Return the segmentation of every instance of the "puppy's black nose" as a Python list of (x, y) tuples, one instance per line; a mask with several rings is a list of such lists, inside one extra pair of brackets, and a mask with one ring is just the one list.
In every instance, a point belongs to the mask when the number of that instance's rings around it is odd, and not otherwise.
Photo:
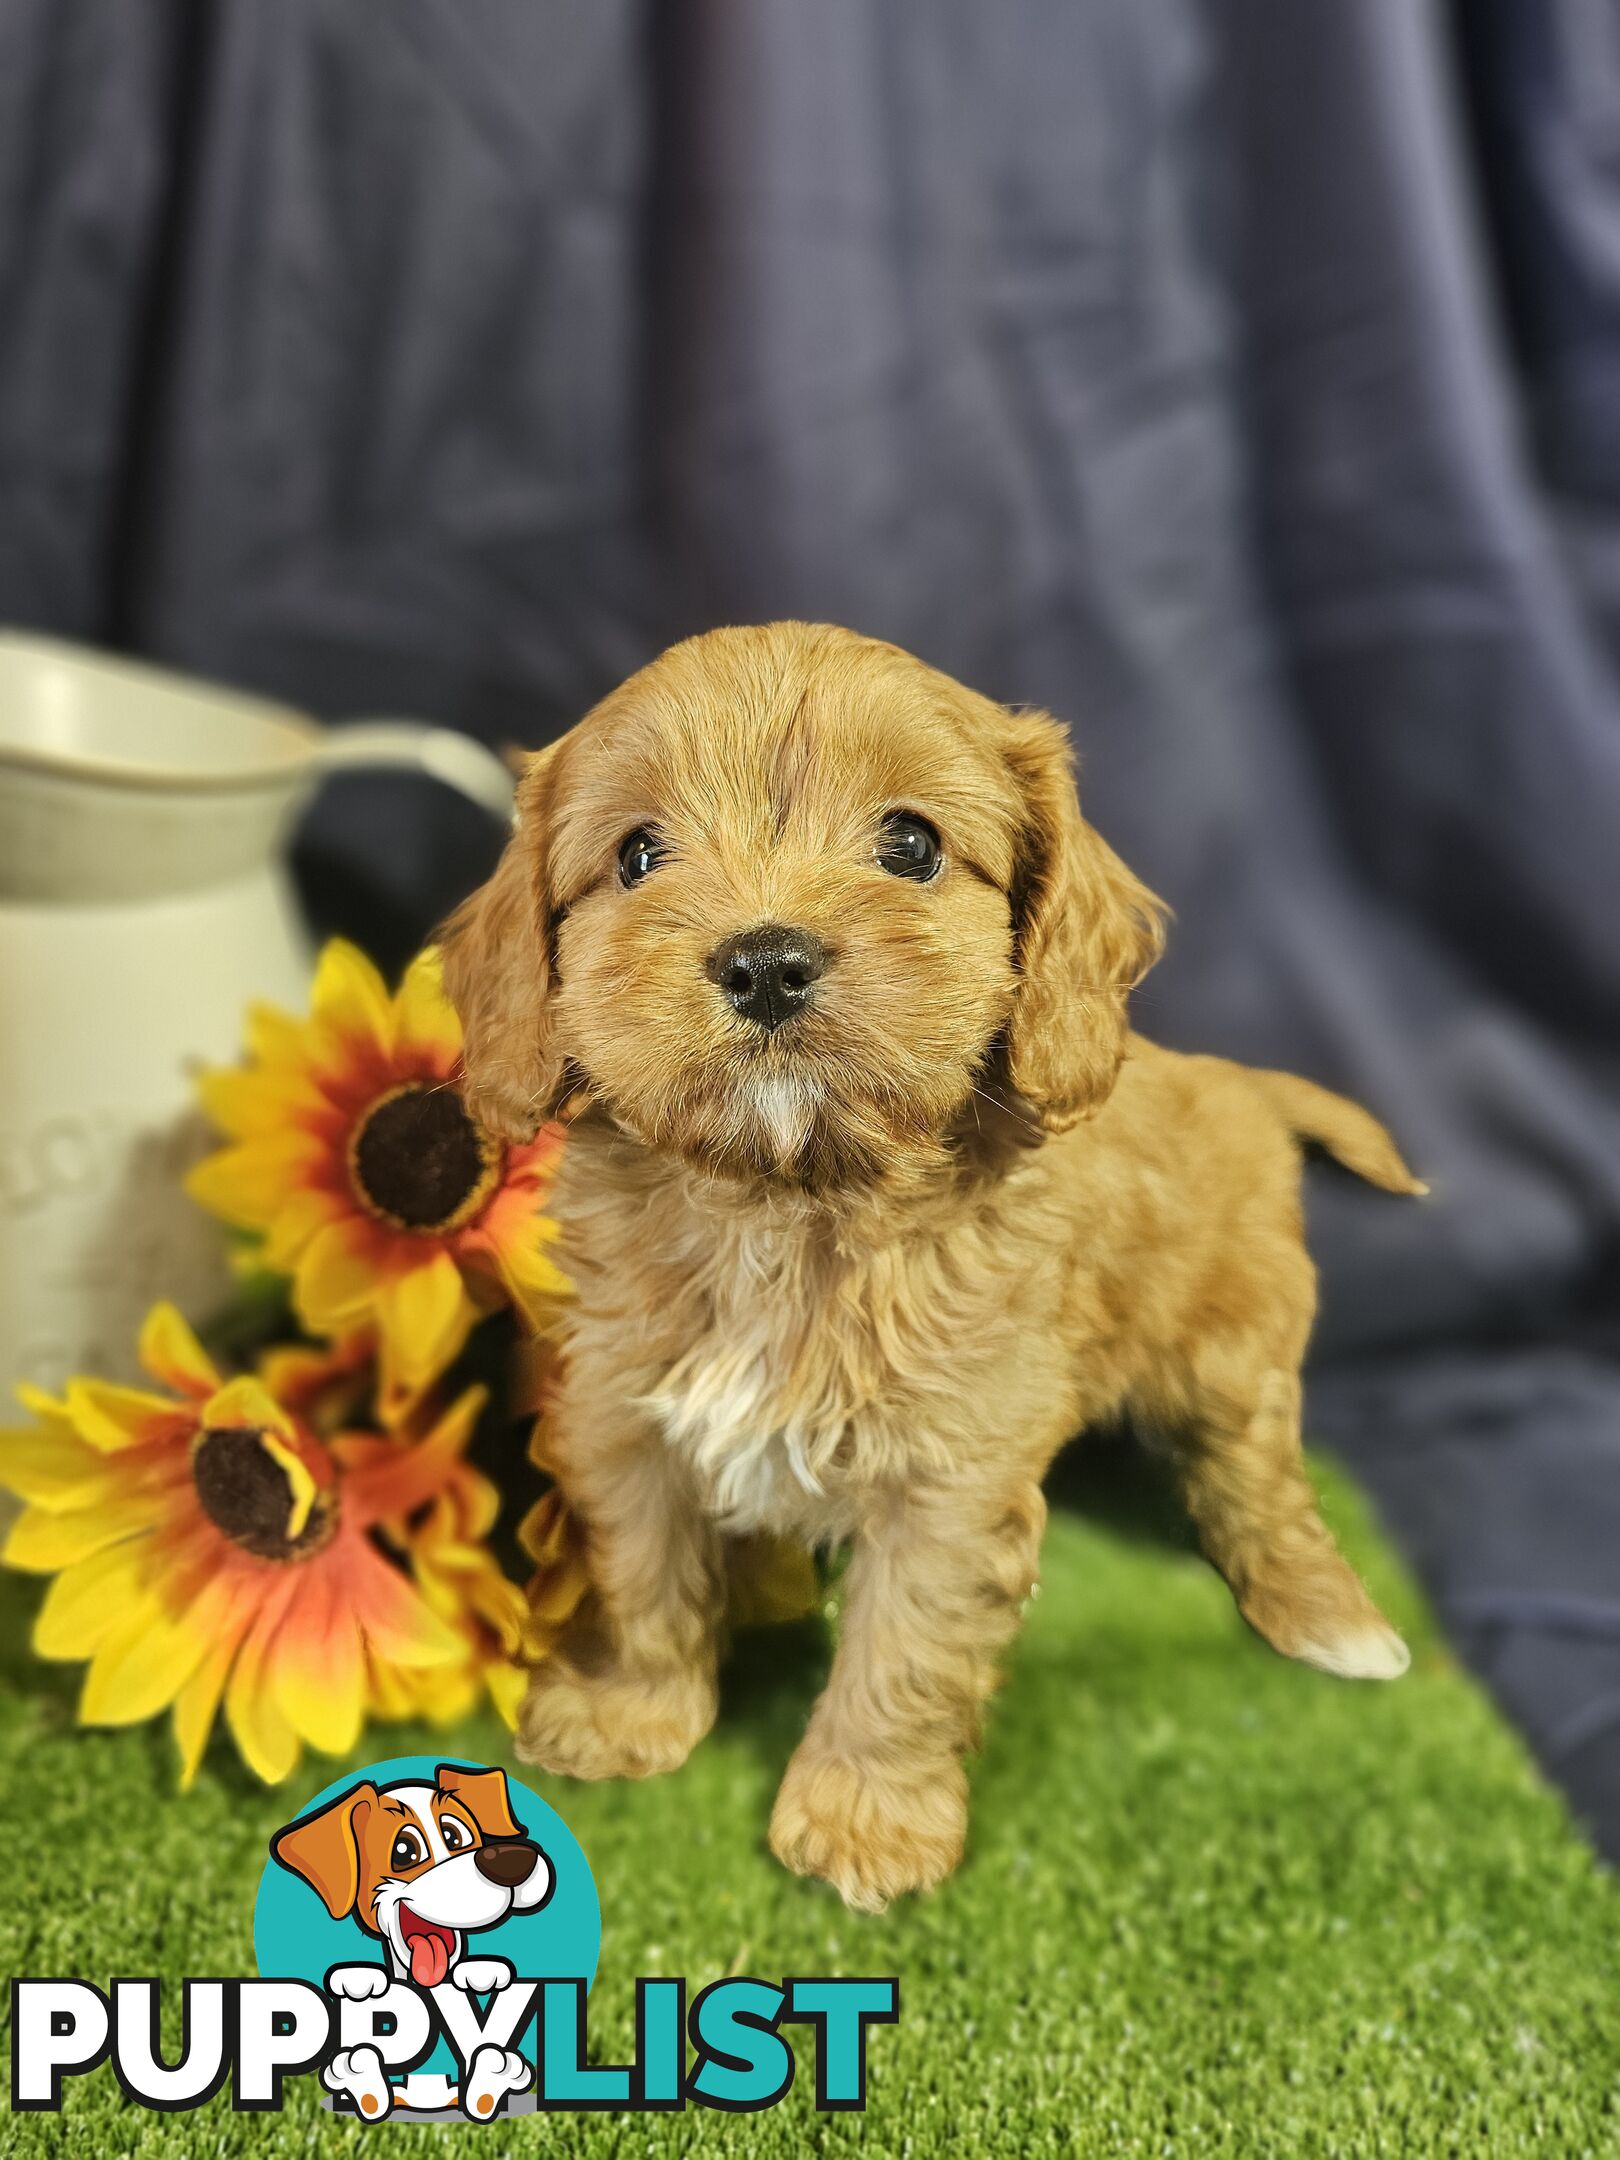
[(538, 1849), (532, 1842), (521, 1840), (502, 1840), (480, 1845), (474, 1853), (475, 1866), (482, 1875), (499, 1886), (513, 1888), (527, 1880), (535, 1864)]
[(767, 923), (725, 940), (709, 957), (706, 970), (739, 1015), (772, 1032), (804, 1008), (812, 984), (824, 973), (828, 954), (818, 939), (802, 929)]

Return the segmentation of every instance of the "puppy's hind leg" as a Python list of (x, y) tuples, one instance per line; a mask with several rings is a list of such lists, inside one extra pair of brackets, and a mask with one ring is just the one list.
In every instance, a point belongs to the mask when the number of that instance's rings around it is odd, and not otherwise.
[(1208, 1358), (1199, 1377), (1202, 1384), (1193, 1423), (1179, 1438), (1176, 1451), (1183, 1491), (1205, 1552), (1227, 1581), (1247, 1622), (1276, 1650), (1330, 1673), (1356, 1679), (1394, 1679), (1407, 1669), (1410, 1654), (1341, 1554), (1320, 1515), (1315, 1493), (1305, 1470), (1300, 1437), (1300, 1380), (1294, 1366), (1266, 1365), (1241, 1385), (1229, 1359)]

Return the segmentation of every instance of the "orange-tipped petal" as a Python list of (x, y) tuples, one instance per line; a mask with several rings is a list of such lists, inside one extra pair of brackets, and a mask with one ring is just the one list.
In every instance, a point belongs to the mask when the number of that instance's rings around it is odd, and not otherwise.
[(371, 1656), (406, 1666), (426, 1666), (453, 1663), (465, 1654), (465, 1648), (454, 1632), (439, 1620), (400, 1573), (364, 1543), (356, 1541), (349, 1558), (353, 1607)]
[(340, 1459), (349, 1467), (344, 1482), (345, 1512), (357, 1526), (409, 1515), (440, 1493), (452, 1475), (467, 1475), (461, 1464), (465, 1447), (488, 1398), (482, 1385), (467, 1389), (424, 1438), (415, 1442), (371, 1441), (365, 1436), (352, 1436), (340, 1445)]
[(308, 1570), (312, 1579), (280, 1626), (266, 1671), (278, 1711), (305, 1742), (328, 1754), (349, 1753), (359, 1738), (363, 1716), (366, 1674), (359, 1631), (348, 1603), (348, 1584), (330, 1567)]
[(206, 1397), (220, 1386), (219, 1374), (189, 1324), (172, 1304), (161, 1301), (148, 1312), (139, 1337), (138, 1358), (145, 1372), (180, 1396)]

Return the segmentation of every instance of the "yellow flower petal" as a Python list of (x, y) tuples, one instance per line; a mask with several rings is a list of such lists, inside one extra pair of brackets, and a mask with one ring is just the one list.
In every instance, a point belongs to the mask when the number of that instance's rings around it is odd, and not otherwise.
[(298, 1262), (293, 1295), (302, 1321), (313, 1333), (342, 1334), (359, 1326), (371, 1310), (377, 1291), (377, 1276), (369, 1258), (364, 1230), (350, 1222), (334, 1222), (314, 1236)]
[(149, 1499), (143, 1498), (56, 1511), (35, 1505), (24, 1509), (15, 1521), (4, 1545), (4, 1564), (24, 1572), (55, 1573), (92, 1554), (151, 1527), (154, 1509)]
[(315, 1480), (300, 1455), (267, 1429), (260, 1436), (263, 1449), (281, 1468), (288, 1482), (290, 1493), (289, 1513), (285, 1533), (289, 1541), (298, 1539), (306, 1526), (317, 1492)]
[(84, 1444), (64, 1418), (54, 1417), (42, 1426), (0, 1430), (0, 1483), (28, 1502), (53, 1510), (87, 1505), (121, 1488), (124, 1482), (102, 1453)]
[(538, 1572), (529, 1585), (528, 1618), (546, 1628), (556, 1628), (573, 1616), (590, 1588), (588, 1574), (581, 1560), (572, 1560), (552, 1569)]
[(238, 1636), (233, 1635), (227, 1640), (215, 1643), (174, 1700), (173, 1729), (181, 1764), (180, 1782), (182, 1789), (190, 1788), (199, 1767), (217, 1714), (220, 1698), (237, 1649)]
[(478, 1683), (469, 1661), (454, 1667), (401, 1673), (394, 1676), (395, 1699), (404, 1702), (404, 1709), (393, 1713), (426, 1720), (440, 1727), (447, 1727), (460, 1721), (475, 1708), (478, 1696)]
[(487, 1667), (484, 1676), (493, 1705), (508, 1728), (515, 1729), (528, 1683), (528, 1672), (520, 1665), (511, 1661), (502, 1660)]
[(305, 1051), (306, 1024), (294, 1015), (263, 1001), (254, 1001), (248, 1005), (245, 1020), (245, 1037), (248, 1054), (254, 1061), (265, 1064), (280, 1064), (302, 1062)]
[(110, 1454), (149, 1442), (187, 1411), (170, 1398), (143, 1390), (92, 1379), (71, 1380), (66, 1391), (67, 1413), (77, 1434), (94, 1449)]
[(539, 1565), (554, 1563), (568, 1547), (571, 1521), (560, 1491), (553, 1486), (538, 1498), (526, 1513), (517, 1530), (518, 1543), (525, 1553)]
[(370, 1660), (368, 1666), (369, 1708), (375, 1717), (390, 1720), (404, 1719), (416, 1713), (416, 1702), (410, 1686), (410, 1679), (417, 1677), (384, 1661)]
[(385, 1052), (392, 1048), (394, 1030), (391, 1004), (384, 981), (373, 963), (350, 942), (333, 938), (320, 953), (310, 1000), (313, 1019), (343, 1034), (368, 1036)]
[(267, 1227), (263, 1247), (263, 1260), (270, 1269), (284, 1273), (293, 1273), (310, 1242), (329, 1226), (345, 1217), (343, 1201), (322, 1187), (290, 1192)]
[(520, 1240), (491, 1242), (490, 1256), (503, 1287), (529, 1326), (542, 1330), (551, 1316), (551, 1307), (571, 1294), (571, 1283), (544, 1249), (558, 1235), (558, 1225), (551, 1219), (537, 1215), (528, 1227), (528, 1235)]
[(433, 1382), (460, 1351), (479, 1315), (453, 1259), (443, 1250), (427, 1262), (378, 1287), (377, 1302), (379, 1328), (385, 1367), (407, 1387), (418, 1391)]
[(13, 1391), (17, 1401), (37, 1418), (44, 1420), (66, 1418), (67, 1413), (65, 1401), (52, 1396), (45, 1390), (27, 1382), (19, 1382)]
[(276, 1433), (287, 1439), (294, 1436), (293, 1422), (258, 1379), (251, 1375), (244, 1375), (230, 1381), (209, 1398), (198, 1414), (200, 1425), (209, 1430), (243, 1430)]
[(162, 1301), (149, 1311), (139, 1337), (138, 1356), (143, 1369), (178, 1394), (208, 1394), (220, 1386), (218, 1372), (188, 1323), (173, 1305)]
[(465, 1644), (434, 1614), (397, 1568), (361, 1544), (352, 1563), (350, 1586), (354, 1609), (359, 1618), (368, 1652), (372, 1658), (407, 1667), (454, 1664), (465, 1655)]
[(240, 1141), (282, 1130), (305, 1115), (329, 1109), (328, 1098), (301, 1069), (275, 1066), (268, 1068), (225, 1067), (206, 1070), (197, 1081), (198, 1096), (210, 1121), (228, 1135)]
[(403, 976), (394, 1002), (395, 1037), (398, 1054), (414, 1051), (425, 1053), (448, 1070), (462, 1051), (462, 1034), (459, 1019), (443, 988), (441, 955), (436, 947), (428, 947), (413, 960)]
[(85, 1678), (78, 1713), (81, 1724), (119, 1726), (140, 1722), (169, 1705), (206, 1656), (209, 1643), (190, 1612), (171, 1613), (158, 1593), (151, 1592), (124, 1611), (97, 1649)]
[(279, 1784), (296, 1765), (300, 1752), (299, 1739), (274, 1700), (264, 1675), (278, 1629), (295, 1587), (289, 1583), (263, 1609), (242, 1644), (225, 1687), (225, 1716), (243, 1759), (265, 1784)]
[(259, 1135), (205, 1158), (189, 1171), (184, 1181), (186, 1192), (205, 1209), (240, 1227), (263, 1230), (273, 1221), (292, 1191), (305, 1187), (326, 1153), (318, 1138), (302, 1131), (281, 1130)]
[(117, 1625), (121, 1614), (140, 1598), (148, 1542), (145, 1538), (110, 1546), (76, 1562), (61, 1573), (50, 1586), (35, 1621), (32, 1640), (37, 1655), (54, 1661), (91, 1657)]
[(306, 1614), (301, 1607), (281, 1628), (269, 1665), (269, 1677), (278, 1710), (303, 1740), (327, 1754), (347, 1754), (357, 1743), (363, 1719), (366, 1675), (360, 1635), (352, 1614), (342, 1609)]

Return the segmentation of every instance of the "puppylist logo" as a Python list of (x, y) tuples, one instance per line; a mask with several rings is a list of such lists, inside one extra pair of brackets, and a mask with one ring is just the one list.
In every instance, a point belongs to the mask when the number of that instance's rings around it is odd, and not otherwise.
[(167, 2113), (200, 2107), (227, 2086), (237, 2111), (279, 2110), (288, 2077), (317, 2076), (328, 2107), (364, 2122), (488, 2121), (543, 2110), (672, 2111), (691, 2105), (742, 2113), (778, 2105), (795, 2083), (796, 2057), (783, 2025), (815, 2028), (815, 2105), (833, 2110), (865, 2107), (868, 2028), (899, 2018), (896, 1979), (722, 1978), (691, 1997), (679, 1977), (637, 1980), (634, 2060), (620, 2067), (587, 2061), (586, 1998), (595, 1974), (602, 1926), (595, 1884), (583, 1851), (555, 1810), (499, 1769), (404, 1756), (335, 1782), (271, 1839), (253, 1918), (258, 1979), (185, 1979), (178, 2057), (166, 2061), (159, 2045), (160, 1983), (117, 1977), (106, 1991), (83, 1979), (25, 1978), (12, 1981), (13, 2109), (60, 2110), (66, 2081), (108, 2066), (130, 2102)]

